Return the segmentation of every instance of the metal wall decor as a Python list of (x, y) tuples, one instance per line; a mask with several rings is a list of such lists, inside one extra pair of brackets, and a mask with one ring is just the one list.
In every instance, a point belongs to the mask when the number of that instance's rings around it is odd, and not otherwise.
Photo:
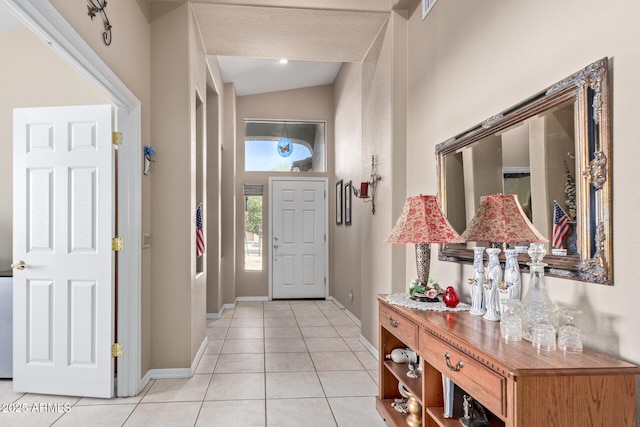
[(350, 186), (352, 191), (355, 196), (361, 199), (365, 202), (372, 202), (372, 214), (375, 215), (375, 196), (378, 182), (383, 178), (378, 174), (376, 160), (374, 154), (371, 157), (371, 171), (369, 181), (362, 183), (360, 191), (354, 187)]
[(107, 0), (87, 0), (88, 15), (92, 21), (96, 14), (100, 14), (102, 18), (105, 31), (103, 33), (103, 40), (106, 45), (110, 45), (112, 40), (111, 31), (112, 27), (105, 11), (107, 4)]

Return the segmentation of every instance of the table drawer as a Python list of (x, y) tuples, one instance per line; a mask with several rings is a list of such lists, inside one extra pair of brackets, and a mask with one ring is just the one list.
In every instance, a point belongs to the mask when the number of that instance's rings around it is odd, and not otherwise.
[(415, 350), (417, 349), (418, 337), (418, 329), (417, 325), (411, 322), (386, 306), (380, 305), (379, 321), (382, 326), (394, 335), (406, 345)]
[(422, 330), (420, 338), (420, 352), (426, 361), (468, 393), (496, 415), (506, 416), (506, 379), (500, 375), (426, 331)]

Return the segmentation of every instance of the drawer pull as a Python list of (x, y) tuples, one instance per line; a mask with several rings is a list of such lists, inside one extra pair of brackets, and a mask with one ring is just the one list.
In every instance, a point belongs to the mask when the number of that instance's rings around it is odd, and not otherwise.
[(393, 316), (390, 316), (389, 318), (389, 322), (391, 327), (395, 328), (399, 325), (400, 321), (401, 320), (394, 320)]
[(455, 367), (450, 364), (450, 356), (448, 352), (444, 354), (445, 358), (445, 359), (447, 367), (452, 371), (458, 372), (459, 371), (464, 367), (464, 365), (462, 361), (458, 361), (455, 366)]

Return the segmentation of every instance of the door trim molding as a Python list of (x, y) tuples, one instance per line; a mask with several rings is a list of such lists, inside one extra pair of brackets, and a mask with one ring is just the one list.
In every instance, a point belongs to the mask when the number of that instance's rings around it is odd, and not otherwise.
[[(268, 191), (269, 215), (268, 228), (269, 236), (273, 235), (273, 181), (323, 182), (324, 186), (324, 202), (325, 218), (324, 231), (326, 236), (325, 253), (325, 269), (324, 273), (326, 278), (324, 293), (324, 299), (329, 298), (330, 281), (330, 277), (329, 273), (330, 269), (329, 249), (330, 245), (329, 220), (328, 177), (272, 177), (268, 177)], [(268, 264), (269, 268), (268, 281), (268, 300), (273, 300), (273, 247), (270, 237), (268, 248)]]
[(118, 178), (120, 185), (118, 200), (119, 235), (125, 239), (125, 248), (119, 257), (118, 272), (119, 291), (118, 302), (118, 332), (119, 342), (123, 344), (126, 353), (118, 359), (118, 375), (116, 379), (117, 397), (135, 396), (142, 391), (141, 366), (141, 174), (141, 104), (139, 100), (48, 1), (38, 0), (0, 0), (1, 4), (11, 11), (32, 31), (105, 94), (117, 107), (117, 129), (125, 134), (126, 143), (119, 147), (119, 159)]

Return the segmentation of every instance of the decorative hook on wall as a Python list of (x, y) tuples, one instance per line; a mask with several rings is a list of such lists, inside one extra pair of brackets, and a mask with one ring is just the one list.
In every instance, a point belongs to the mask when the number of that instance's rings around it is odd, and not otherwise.
[(107, 0), (87, 0), (89, 4), (87, 5), (88, 11), (88, 15), (93, 22), (93, 18), (99, 13), (102, 17), (105, 30), (103, 33), (103, 40), (106, 45), (110, 45), (112, 40), (111, 35), (111, 31), (112, 27), (107, 16), (105, 11), (107, 4)]
[(352, 187), (354, 195), (359, 198), (366, 202), (372, 202), (372, 214), (376, 215), (375, 214), (375, 196), (377, 187), (377, 183), (383, 178), (377, 173), (377, 166), (374, 154), (371, 157), (371, 172), (370, 176), (369, 181), (361, 183), (360, 190)]

